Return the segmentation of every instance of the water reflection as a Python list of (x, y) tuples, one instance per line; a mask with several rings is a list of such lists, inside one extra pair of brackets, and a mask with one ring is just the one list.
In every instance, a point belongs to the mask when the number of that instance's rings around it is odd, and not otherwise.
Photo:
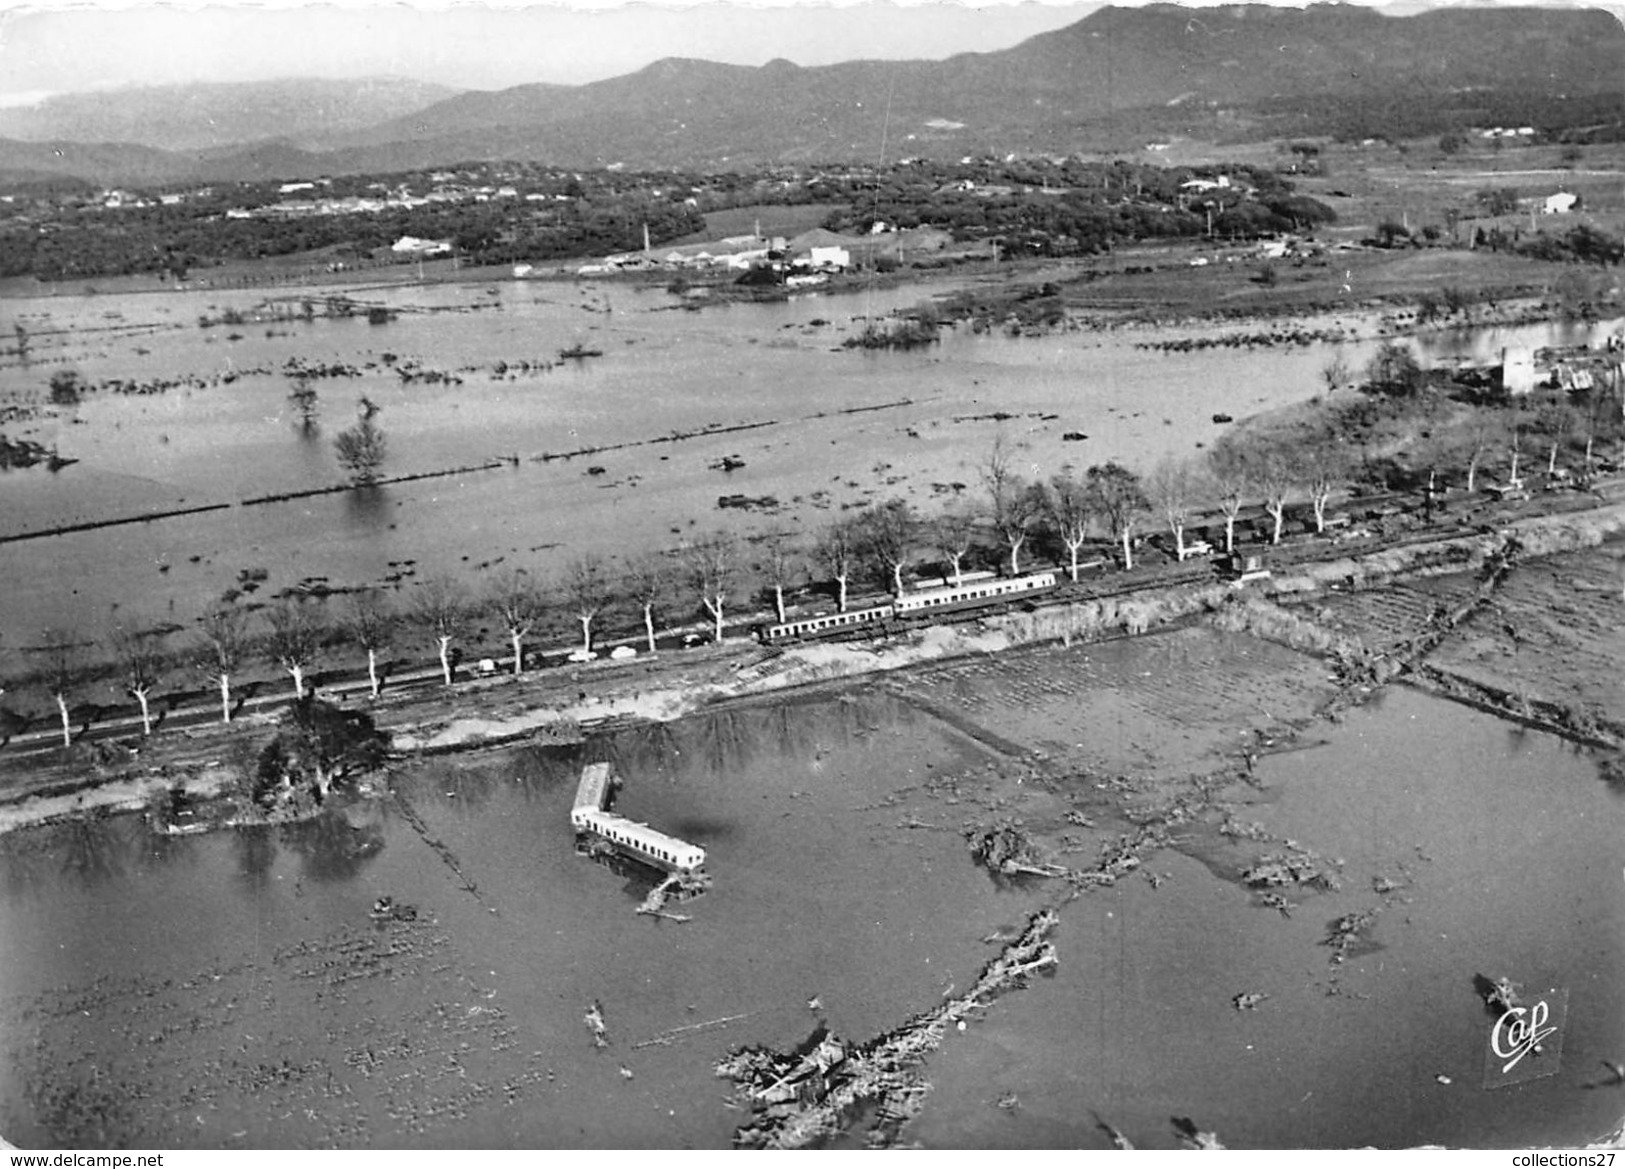
[(379, 531), (386, 528), (393, 506), (388, 490), (378, 486), (355, 487), (344, 494), (344, 520), (347, 527), (369, 531)]
[(281, 842), (300, 859), (302, 875), (319, 882), (343, 882), (356, 878), (369, 861), (384, 847), (384, 832), (376, 825), (355, 825), (339, 811), (329, 811), (309, 821), (282, 826)]
[(234, 829), (230, 835), (238, 876), (251, 888), (257, 890), (265, 888), (270, 881), (278, 853), (277, 830), (269, 826), (245, 826)]
[(60, 872), (87, 886), (99, 884), (125, 875), (133, 849), (129, 831), (133, 818), (114, 819), (98, 815), (70, 821), (55, 828), (54, 852), (58, 855)]

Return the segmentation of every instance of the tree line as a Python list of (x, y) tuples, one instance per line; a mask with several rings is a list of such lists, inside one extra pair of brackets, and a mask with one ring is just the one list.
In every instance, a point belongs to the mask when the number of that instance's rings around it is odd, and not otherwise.
[(1491, 408), (1475, 404), (1463, 417), (1403, 344), (1381, 346), (1358, 378), (1337, 358), (1322, 371), (1331, 400), (1291, 433), (1232, 431), (1195, 457), (1166, 457), (1143, 472), (1113, 461), (1036, 477), (1020, 473), (1016, 446), (1001, 432), (977, 465), (980, 493), (962, 494), (935, 515), (920, 515), (903, 499), (882, 500), (840, 515), (803, 538), (778, 530), (749, 540), (720, 529), (674, 550), (623, 561), (580, 555), (552, 583), (521, 569), (505, 570), (476, 591), (451, 576), (428, 579), (397, 598), (376, 587), (340, 594), (337, 604), (295, 593), (256, 607), (233, 590), (185, 627), (118, 627), (98, 646), (64, 628), (46, 630), (27, 654), (39, 664), (27, 680), (42, 685), (57, 706), (65, 746), (72, 741), (71, 701), (88, 679), (108, 676), (140, 706), (144, 734), (152, 731), (150, 700), (162, 677), (200, 670), (219, 691), (221, 721), (233, 717), (233, 680), (258, 663), (286, 672), (297, 700), (319, 660), (339, 653), (365, 659), (370, 694), (382, 692), (384, 657), (410, 643), (433, 652), (442, 683), (453, 683), (459, 652), (494, 629), (505, 637), (515, 675), (533, 664), (525, 649), (543, 630), (556, 637), (562, 623), (578, 630), (580, 656), (595, 653), (609, 620), (654, 652), (662, 624), (693, 630), (697, 621), (720, 643), (730, 622), (766, 606), (779, 623), (788, 619), (795, 600), (819, 593), (843, 612), (861, 595), (902, 592), (923, 572), (957, 584), (976, 566), (1019, 576), (1048, 559), (1075, 583), (1086, 569), (1108, 559), (1131, 571), (1146, 537), (1162, 528), (1167, 554), (1178, 561), (1202, 549), (1200, 531), (1225, 553), (1236, 551), (1244, 513), (1258, 514), (1252, 538), (1274, 545), (1283, 541), (1289, 508), (1304, 508), (1305, 525), (1326, 532), (1333, 498), (1355, 485), (1441, 490), (1447, 474), (1472, 493), (1487, 467), (1496, 464), (1514, 489), (1532, 469), (1557, 477), (1565, 450), (1583, 449), (1584, 467), (1596, 466), (1598, 443), (1619, 435), (1619, 410), (1607, 390)]

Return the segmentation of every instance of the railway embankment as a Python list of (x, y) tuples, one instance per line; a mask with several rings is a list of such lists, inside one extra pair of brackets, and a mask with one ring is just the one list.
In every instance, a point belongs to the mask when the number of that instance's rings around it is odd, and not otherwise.
[[(1613, 744), (1625, 741), (1620, 731), (1555, 707), (1548, 712), (1522, 695), (1421, 663), (1428, 648), (1487, 601), (1493, 588), (1395, 655), (1368, 648), (1357, 633), (1326, 628), (1314, 619), (1309, 602), (1332, 594), (1376, 590), (1425, 576), (1467, 572), (1595, 546), (1625, 533), (1624, 500), (1582, 512), (1524, 518), (1483, 532), (1296, 565), (1273, 578), (1240, 586), (1210, 581), (1140, 588), (1114, 596), (984, 616), (959, 624), (927, 627), (884, 642), (811, 643), (767, 650), (745, 639), (625, 666), (605, 663), (556, 679), (493, 679), (451, 692), (409, 694), (387, 701), (374, 713), (401, 760), (523, 742), (568, 743), (595, 729), (632, 722), (671, 721), (718, 703), (765, 700), (790, 692), (953, 658), (999, 653), (1028, 644), (1091, 642), (1130, 637), (1192, 621), (1207, 621), (1327, 657), (1348, 677), (1374, 686), (1402, 673), (1428, 688), (1567, 735)], [(197, 727), (121, 760), (105, 756), (46, 769), (32, 781), (13, 785), (13, 798), (0, 803), (0, 832), (91, 812), (139, 810), (158, 791), (180, 788), (193, 797), (209, 798), (231, 789), (234, 746), (247, 727)]]

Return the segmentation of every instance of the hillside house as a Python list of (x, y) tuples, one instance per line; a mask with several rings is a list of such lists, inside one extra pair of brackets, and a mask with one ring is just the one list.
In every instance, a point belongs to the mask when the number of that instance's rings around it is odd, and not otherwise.
[(1579, 203), (1579, 196), (1566, 192), (1559, 192), (1547, 197), (1544, 201), (1542, 207), (1542, 214), (1567, 214), (1573, 211)]

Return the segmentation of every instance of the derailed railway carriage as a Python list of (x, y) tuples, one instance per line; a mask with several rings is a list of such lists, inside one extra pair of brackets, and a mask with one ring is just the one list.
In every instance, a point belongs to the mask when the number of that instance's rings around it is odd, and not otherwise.
[(707, 857), (704, 849), (617, 814), (590, 809), (577, 809), (572, 812), (572, 821), (579, 840), (588, 847), (596, 843), (660, 869), (679, 874), (693, 875), (703, 868)]
[(929, 620), (941, 614), (993, 607), (1023, 598), (1042, 594), (1057, 587), (1058, 579), (1054, 572), (1046, 571), (1021, 577), (984, 579), (959, 585), (925, 589), (900, 596), (886, 604), (840, 613), (819, 615), (758, 627), (758, 637), (765, 645), (852, 633), (879, 633), (893, 626)]

